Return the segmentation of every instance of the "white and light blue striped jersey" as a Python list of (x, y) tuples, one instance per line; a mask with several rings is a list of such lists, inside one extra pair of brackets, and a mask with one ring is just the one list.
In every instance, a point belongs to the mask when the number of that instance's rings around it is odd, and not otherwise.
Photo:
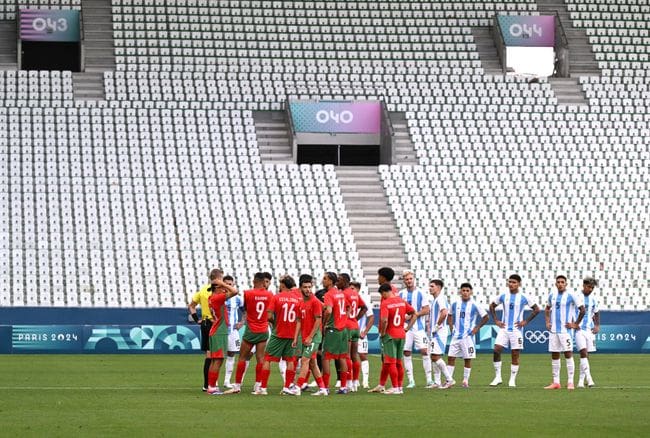
[(371, 296), (366, 293), (360, 293), (359, 295), (366, 305), (367, 309), (365, 313), (359, 320), (359, 327), (360, 331), (364, 329), (366, 326), (367, 322), (367, 318), (371, 315), (373, 315), (373, 312), (371, 302)]
[(228, 299), (225, 304), (228, 312), (228, 320), (229, 324), (228, 328), (229, 334), (235, 330), (235, 326), (240, 320), (241, 314), (240, 310), (244, 311), (243, 310), (244, 306), (243, 296), (237, 295)]
[[(415, 289), (412, 291), (407, 290), (409, 289), (404, 289), (399, 292), (400, 297), (414, 308), (416, 312), (420, 312), (423, 307), (429, 305), (428, 300), (423, 292), (419, 289)], [(411, 330), (416, 331), (425, 330), (425, 318), (421, 317), (418, 318), (416, 323), (412, 326)]]
[(478, 325), (478, 316), (482, 318), (488, 313), (472, 299), (466, 301), (461, 300), (454, 302), (451, 306), (450, 312), (453, 316), (453, 323), (452, 339), (462, 339), (468, 336), (472, 336), (471, 331), (474, 327)]
[(507, 292), (500, 295), (493, 300), (494, 304), (502, 306), (502, 322), (505, 323), (507, 331), (512, 332), (516, 327), (515, 323), (522, 321), (525, 308), (527, 307), (531, 308), (535, 305), (528, 296), (520, 292), (516, 293)]
[(564, 326), (569, 322), (573, 322), (576, 318), (575, 316), (578, 312), (578, 308), (583, 304), (580, 296), (583, 294), (576, 295), (567, 290), (560, 294), (556, 289), (550, 293), (547, 304), (550, 308), (551, 332), (554, 333), (572, 333)]
[[(594, 328), (594, 322), (593, 318), (596, 313), (599, 313), (599, 306), (598, 301), (594, 298), (592, 294), (588, 295), (582, 294), (585, 308), (585, 314), (581, 322), (580, 327), (583, 330), (590, 330)], [(576, 308), (575, 318), (577, 319), (579, 312), (580, 311)]]
[[(441, 292), (436, 299), (432, 296), (434, 295), (430, 295), (429, 305), (430, 307), (429, 317), (431, 332), (434, 329), (437, 323), (440, 316), (441, 311), (449, 308), (447, 300), (444, 294)], [(446, 326), (446, 321), (443, 321), (443, 326), (447, 327)]]

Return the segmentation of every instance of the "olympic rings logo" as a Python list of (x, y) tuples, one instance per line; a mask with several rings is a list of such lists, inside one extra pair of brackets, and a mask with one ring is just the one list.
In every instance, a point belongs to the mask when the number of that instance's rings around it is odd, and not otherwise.
[(545, 330), (543, 331), (538, 330), (532, 331), (534, 330), (530, 330), (525, 332), (525, 338), (532, 344), (538, 344), (536, 343), (542, 344), (547, 342), (550, 336), (549, 332)]

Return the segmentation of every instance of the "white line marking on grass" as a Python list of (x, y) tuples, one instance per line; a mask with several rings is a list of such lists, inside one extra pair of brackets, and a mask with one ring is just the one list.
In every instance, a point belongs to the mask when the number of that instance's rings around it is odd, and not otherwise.
[(125, 390), (129, 391), (136, 390), (180, 390), (184, 391), (189, 390), (194, 390), (198, 392), (201, 388), (175, 387), (161, 387), (157, 386), (151, 387), (136, 386), (128, 387), (110, 387), (92, 386), (94, 387), (86, 386), (52, 386), (48, 387), (42, 386), (1, 386), (0, 390)]

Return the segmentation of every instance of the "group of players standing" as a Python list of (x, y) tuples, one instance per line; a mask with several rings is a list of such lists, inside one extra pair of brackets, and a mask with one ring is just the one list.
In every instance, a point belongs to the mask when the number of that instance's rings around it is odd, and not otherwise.
[[(297, 284), (289, 274), (280, 278), (277, 295), (270, 292), (271, 274), (260, 272), (253, 277), (253, 288), (239, 295), (232, 278), (216, 268), (210, 272), (210, 282), (195, 294), (188, 307), (195, 322), (201, 324), (202, 348), (206, 353), (203, 390), (212, 395), (239, 393), (252, 354), (256, 356), (254, 395), (267, 395), (271, 363), (279, 362), (284, 380), (282, 394), (299, 395), (307, 389), (310, 372), (317, 386), (313, 396), (328, 396), (331, 376), (330, 361), (335, 360), (339, 377), (337, 395), (355, 392), (360, 388), (359, 377), (363, 370), (363, 387), (368, 389), (367, 334), (375, 321), (367, 295), (362, 297), (359, 283), (351, 282), (349, 275), (326, 272), (321, 281), (323, 289), (314, 294), (315, 280), (309, 275), (301, 275)], [(460, 284), (460, 299), (449, 305), (442, 291), (444, 283), (436, 279), (430, 281), (428, 295), (416, 287), (413, 273), (407, 270), (401, 275), (406, 288), (400, 291), (393, 285), (394, 271), (388, 267), (378, 270), (379, 292), (381, 296), (378, 327), (381, 342), (382, 364), (378, 385), (367, 392), (402, 395), (405, 374), (408, 379), (407, 389), (415, 386), (411, 352), (414, 348), (420, 351), (428, 388), (448, 389), (456, 384), (453, 377), (456, 357), (464, 358), (462, 386), (468, 388), (471, 371), (471, 360), (476, 357), (474, 337), (489, 320), (488, 312), (473, 300), (471, 283)], [(595, 334), (599, 330), (598, 305), (590, 295), (596, 284), (593, 278), (584, 279), (582, 295), (567, 291), (567, 277), (557, 276), (555, 289), (550, 294), (545, 307), (546, 328), (549, 332), (549, 350), (552, 355), (553, 382), (544, 389), (560, 389), (560, 353), (564, 353), (567, 366), (567, 389), (574, 389), (573, 332), (581, 357), (578, 387), (595, 385), (589, 370), (588, 352), (595, 351)], [(508, 278), (509, 291), (493, 298), (488, 310), (499, 329), (493, 355), (495, 377), (490, 386), (501, 385), (501, 352), (505, 347), (511, 350), (512, 359), (509, 386), (515, 388), (519, 365), (519, 354), (523, 347), (523, 329), (541, 310), (520, 290), (521, 278), (515, 274)], [(218, 387), (220, 369), (226, 359), (225, 392)], [(237, 351), (239, 353), (234, 384), (230, 383)], [(451, 335), (447, 364), (443, 360), (450, 329)], [(200, 320), (196, 313), (196, 308), (200, 303), (203, 315)], [(245, 329), (240, 343), (239, 330), (243, 325)], [(502, 306), (501, 320), (495, 311)], [(533, 310), (523, 319), (525, 308)], [(239, 320), (239, 308), (245, 317)], [(390, 377), (391, 388), (385, 387)]]

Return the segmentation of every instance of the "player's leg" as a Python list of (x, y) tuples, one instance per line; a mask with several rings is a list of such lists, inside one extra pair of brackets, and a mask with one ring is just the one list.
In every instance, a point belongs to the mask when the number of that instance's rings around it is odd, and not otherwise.
[(471, 373), (471, 359), (464, 359), (463, 381), (462, 386), (468, 389), (469, 385), (469, 380)]
[(463, 379), (462, 387), (469, 388), (469, 380), (471, 373), (471, 360), (475, 358), (476, 354), (474, 342), (472, 337), (467, 337), (462, 340), (462, 346), (464, 362)]
[(414, 342), (414, 348), (418, 350), (421, 356), (422, 360), (422, 366), (424, 371), (426, 384), (428, 386), (432, 384), (432, 366), (428, 352), (428, 339), (424, 330), (420, 330), (416, 332)]
[(398, 390), (400, 394), (403, 394), (403, 384), (405, 372), (403, 362), (404, 354), (403, 356), (404, 350), (404, 339), (395, 339), (396, 347), (397, 358), (396, 363), (398, 383)]
[[(454, 355), (450, 354), (447, 358), (447, 365), (446, 367), (448, 372), (452, 379), (452, 380), (450, 381), (455, 383), (455, 380), (453, 380), (453, 375), (455, 370), (455, 361), (456, 357), (454, 353)], [(446, 389), (450, 387), (454, 385), (449, 382), (449, 381), (441, 388)], [(450, 348), (451, 350), (451, 345)]]
[(587, 340), (585, 335), (585, 331), (581, 330), (577, 330), (575, 334), (575, 340), (576, 348), (579, 352), (580, 356), (579, 377), (577, 386), (580, 388), (584, 387), (589, 368), (588, 353)]
[(200, 326), (201, 346), (201, 350), (205, 352), (205, 355), (203, 365), (203, 384), (202, 391), (207, 391), (208, 383), (208, 377), (209, 369), (211, 364), (210, 343), (210, 337), (211, 321), (206, 319), (202, 321)]
[(316, 358), (317, 354), (314, 352), (309, 360), (309, 367), (319, 388), (319, 389), (316, 393), (312, 394), (318, 396), (324, 395), (328, 395), (328, 391), (323, 380)]
[(241, 343), (240, 348), (237, 366), (235, 380), (236, 385), (241, 385), (246, 369), (247, 358), (249, 357), (253, 344), (244, 339)]
[(502, 382), (502, 378), (501, 374), (502, 364), (501, 355), (504, 347), (510, 347), (508, 334), (505, 329), (501, 328), (497, 334), (497, 335), (493, 352), (493, 364), (495, 372), (495, 376), (493, 380), (490, 384), (490, 386), (499, 386)]
[(351, 385), (352, 391), (356, 392), (359, 386), (360, 362), (360, 358), (358, 352), (358, 337), (357, 340), (351, 340), (350, 345), (350, 356), (352, 367), (349, 371), (350, 375)]
[(544, 388), (547, 389), (557, 389), (561, 388), (560, 381), (560, 373), (561, 367), (560, 356), (560, 352), (563, 351), (558, 335), (558, 334), (552, 332), (549, 336), (549, 340), (548, 349), (551, 354), (552, 362), (552, 383)]
[(360, 368), (362, 379), (362, 388), (369, 388), (369, 373), (368, 350), (368, 340), (367, 336), (363, 338), (360, 338), (358, 346), (359, 357), (360, 361)]
[(519, 369), (520, 349), (513, 349), (511, 352), (511, 369), (509, 381), (508, 386), (511, 387), (516, 387), (516, 379)]
[(403, 356), (404, 354), (404, 365), (406, 376), (408, 380), (407, 388), (415, 388), (415, 382), (413, 374), (412, 355), (412, 349), (414, 341), (414, 332), (410, 330), (406, 334), (404, 349)]
[(228, 349), (225, 367), (224, 382), (224, 386), (227, 388), (232, 388), (231, 379), (234, 368), (235, 359), (235, 355), (240, 349), (241, 345), (238, 331), (234, 330), (229, 334), (228, 341)]
[(385, 336), (380, 339), (381, 345), (382, 357), (381, 355), (382, 362), (382, 366), (380, 371), (380, 375), (378, 385), (367, 391), (370, 393), (383, 393), (385, 390), (385, 385), (388, 378), (390, 374), (390, 358), (385, 354), (389, 348), (394, 348), (389, 345), (391, 339), (387, 336)]
[(567, 372), (567, 389), (571, 390), (574, 389), (574, 381), (575, 365), (573, 357), (572, 351), (565, 351), (564, 354), (566, 364)]
[(211, 395), (218, 395), (222, 394), (218, 386), (219, 371), (228, 347), (228, 336), (214, 333), (210, 338), (210, 346), (211, 362), (208, 374), (208, 386), (207, 393)]

